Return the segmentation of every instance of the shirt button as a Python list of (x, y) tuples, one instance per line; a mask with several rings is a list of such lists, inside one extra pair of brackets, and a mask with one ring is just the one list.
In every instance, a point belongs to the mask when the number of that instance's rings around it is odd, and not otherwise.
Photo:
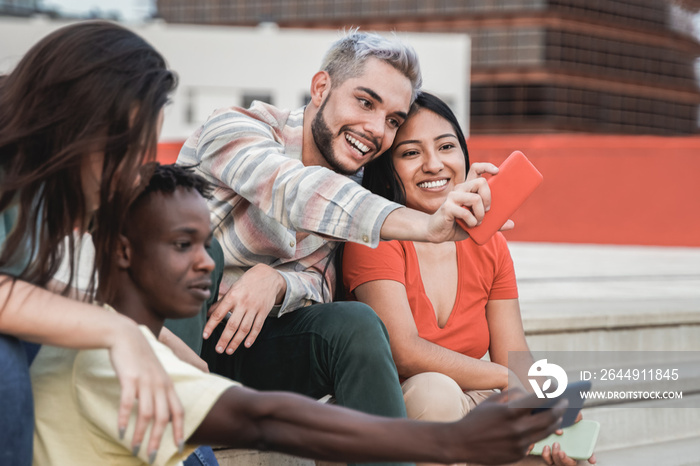
[(294, 247), (295, 246), (295, 242), (293, 239), (291, 242), (290, 240), (290, 244), (289, 242), (290, 247)]
[(363, 235), (362, 237), (362, 241), (365, 243), (368, 243), (369, 241), (369, 237), (367, 235)]

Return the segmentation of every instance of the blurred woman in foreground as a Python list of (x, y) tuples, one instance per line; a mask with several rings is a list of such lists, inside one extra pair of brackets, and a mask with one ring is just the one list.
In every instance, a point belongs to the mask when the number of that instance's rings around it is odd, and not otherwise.
[[(166, 426), (172, 417), (174, 442), (182, 443), (183, 411), (169, 379), (133, 320), (79, 300), (70, 292), (76, 266), (74, 233), (83, 233), (94, 227), (107, 232), (96, 245), (96, 270), (108, 268), (117, 235), (138, 182), (138, 168), (145, 162), (154, 159), (164, 106), (177, 83), (161, 55), (140, 37), (121, 26), (104, 22), (84, 22), (58, 29), (33, 46), (10, 74), (0, 79), (0, 373), (0, 464), (30, 465), (34, 417), (28, 367), (36, 350), (23, 342), (78, 348), (107, 348), (122, 386), (121, 405), (115, 427), (124, 436), (133, 406), (138, 399), (137, 423), (129, 430), (134, 447), (141, 445), (147, 427), (152, 423), (148, 451), (157, 450)], [(67, 285), (51, 280), (63, 258), (67, 256), (72, 270)]]

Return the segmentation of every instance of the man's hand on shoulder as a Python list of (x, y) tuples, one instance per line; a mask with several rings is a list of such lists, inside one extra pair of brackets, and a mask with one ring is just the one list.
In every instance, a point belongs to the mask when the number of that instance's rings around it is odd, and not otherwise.
[(280, 273), (273, 268), (263, 264), (257, 264), (246, 272), (211, 309), (209, 318), (204, 330), (204, 339), (208, 338), (217, 326), (226, 316), (230, 312), (229, 318), (225, 328), (216, 346), (216, 352), (232, 354), (245, 339), (245, 346), (250, 347), (258, 336), (269, 313), (274, 306), (282, 301), (286, 292), (286, 282)]

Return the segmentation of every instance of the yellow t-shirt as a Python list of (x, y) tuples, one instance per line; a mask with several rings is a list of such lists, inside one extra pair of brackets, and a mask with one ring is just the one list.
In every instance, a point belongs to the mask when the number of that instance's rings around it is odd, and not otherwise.
[[(35, 406), (34, 465), (49, 466), (139, 465), (148, 464), (147, 444), (149, 437), (148, 431), (137, 458), (131, 455), (131, 443), (136, 415), (135, 409), (123, 440), (119, 440), (117, 419), (120, 396), (120, 385), (111, 364), (107, 350), (71, 350), (44, 345), (30, 368)], [(170, 349), (158, 342), (148, 328), (141, 326), (142, 330), (165, 369), (170, 375), (185, 411), (184, 438), (190, 437), (225, 390), (239, 384), (223, 377), (204, 373), (177, 358)], [(179, 465), (194, 449), (196, 445), (187, 445), (183, 454), (179, 454), (173, 440), (170, 423), (164, 433), (154, 465)]]

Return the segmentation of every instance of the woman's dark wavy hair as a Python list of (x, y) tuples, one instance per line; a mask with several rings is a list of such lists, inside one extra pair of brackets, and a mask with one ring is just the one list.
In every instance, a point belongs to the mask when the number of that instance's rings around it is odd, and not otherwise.
[[(406, 200), (405, 188), (396, 171), (390, 149), (365, 166), (364, 170), (362, 186), (374, 193), (399, 204), (406, 205)], [(448, 121), (454, 130), (465, 158), (467, 172), (470, 165), (466, 140), (458, 120), (447, 104), (437, 97), (429, 93), (421, 91), (412, 105), (407, 118), (409, 118), (423, 108), (434, 113)], [(334, 260), (337, 272), (336, 279), (336, 289), (335, 298), (339, 300), (346, 298), (342, 276), (342, 259), (344, 247), (341, 243), (334, 253)]]
[[(117, 236), (121, 230), (127, 208), (135, 193), (134, 185), (139, 169), (145, 162), (155, 160), (159, 114), (177, 84), (176, 76), (169, 70), (163, 57), (146, 41), (126, 28), (108, 22), (90, 21), (66, 26), (48, 35), (30, 49), (11, 73), (0, 79), (0, 213), (17, 203), (19, 210), (17, 221), (0, 254), (0, 267), (14, 265), (18, 258), (12, 254), (30, 244), (33, 259), (16, 277), (44, 287), (54, 274), (66, 253), (64, 240), (67, 236), (68, 257), (75, 257), (74, 230), (84, 232), (90, 224), (95, 225), (104, 233), (95, 238), (96, 257), (95, 270), (108, 269)], [(89, 212), (82, 188), (81, 167), (89, 160), (90, 154), (102, 152), (104, 156), (100, 192), (100, 207), (96, 213)], [(66, 294), (74, 278), (74, 265), (72, 260)], [(94, 292), (94, 278), (88, 288)]]
[[(398, 176), (389, 150), (365, 166), (362, 185), (372, 192), (402, 205), (406, 204), (405, 188)], [(430, 111), (447, 120), (453, 128), (465, 157), (467, 171), (470, 165), (466, 140), (455, 115), (446, 103), (437, 97), (427, 92), (421, 92), (417, 97), (408, 114), (408, 118), (422, 109)]]

